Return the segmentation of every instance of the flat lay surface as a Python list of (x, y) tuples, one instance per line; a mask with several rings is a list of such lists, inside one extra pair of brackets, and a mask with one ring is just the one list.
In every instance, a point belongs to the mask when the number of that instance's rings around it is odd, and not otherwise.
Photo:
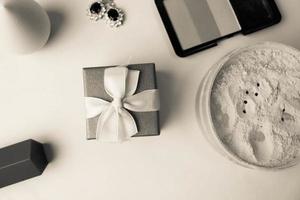
[[(300, 165), (280, 171), (270, 172), (248, 169), (237, 165), (217, 153), (206, 140), (201, 131), (197, 117), (196, 101), (200, 83), (206, 73), (214, 63), (232, 50), (262, 41), (274, 41), (284, 43), (300, 49), (300, 37), (299, 14), (300, 0), (276, 0), (283, 17), (279, 24), (246, 36), (238, 35), (220, 42), (218, 46), (185, 58), (179, 58), (174, 52), (153, 0), (116, 0), (116, 4), (125, 11), (126, 19), (123, 26), (113, 29), (103, 21), (91, 21), (85, 14), (90, 2), (79, 0), (68, 1), (64, 0), (37, 0), (47, 11), (51, 19), (52, 29), (49, 41), (44, 48), (30, 55), (20, 56), (6, 55), (4, 49), (0, 54), (0, 88), (1, 105), (0, 147), (2, 147), (31, 138), (46, 144), (46, 150), (51, 162), (41, 176), (0, 189), (0, 200), (54, 200), (76, 199), (96, 200), (100, 199), (113, 200), (127, 199), (136, 200), (170, 199), (175, 200), (197, 200), (201, 199), (214, 200), (262, 200), (266, 199), (281, 200), (298, 200), (300, 195)], [(160, 114), (161, 132), (160, 136), (134, 138), (128, 142), (120, 144), (99, 143), (98, 141), (86, 141), (86, 134), (83, 80), (82, 69), (86, 67), (107, 66), (129, 63), (156, 63), (157, 83), (161, 93), (161, 110)]]

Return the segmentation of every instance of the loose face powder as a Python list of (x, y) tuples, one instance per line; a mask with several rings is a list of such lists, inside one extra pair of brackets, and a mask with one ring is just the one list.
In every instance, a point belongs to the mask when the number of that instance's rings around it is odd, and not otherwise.
[(259, 45), (255, 48), (250, 48), (243, 51), (230, 58), (223, 66), (217, 75), (212, 88), (210, 106), (213, 124), (218, 137), (228, 151), (242, 160), (253, 165), (270, 168), (288, 165), (297, 159), (299, 154), (300, 140), (300, 54), (297, 50), (281, 45)]

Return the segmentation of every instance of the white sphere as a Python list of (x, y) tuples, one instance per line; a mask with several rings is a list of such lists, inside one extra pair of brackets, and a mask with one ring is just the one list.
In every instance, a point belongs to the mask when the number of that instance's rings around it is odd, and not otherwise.
[(49, 18), (47, 14), (39, 4), (33, 0), (0, 0), (0, 53), (8, 53), (27, 54), (39, 49), (44, 46), (48, 39), (50, 34), (50, 22)]

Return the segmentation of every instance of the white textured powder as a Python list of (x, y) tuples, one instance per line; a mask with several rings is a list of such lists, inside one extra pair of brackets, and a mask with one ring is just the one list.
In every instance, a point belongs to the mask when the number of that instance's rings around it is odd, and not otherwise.
[(300, 56), (298, 51), (293, 49), (282, 46), (282, 48), (267, 47), (262, 45), (257, 48), (251, 48), (240, 53), (229, 60), (222, 68), (217, 76), (212, 89), (211, 98), (211, 112), (214, 126), (219, 137), (228, 150), (246, 162), (259, 166), (268, 167), (280, 167), (292, 163), (298, 156), (300, 144)]

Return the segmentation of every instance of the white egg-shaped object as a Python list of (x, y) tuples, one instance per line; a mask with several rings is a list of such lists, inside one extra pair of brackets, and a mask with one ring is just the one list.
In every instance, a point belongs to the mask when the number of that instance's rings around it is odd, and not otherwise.
[(49, 37), (51, 28), (50, 23), (49, 17), (46, 12), (36, 1), (32, 0), (0, 0), (0, 52), (3, 53), (26, 54), (31, 53), (39, 49), (45, 45)]

